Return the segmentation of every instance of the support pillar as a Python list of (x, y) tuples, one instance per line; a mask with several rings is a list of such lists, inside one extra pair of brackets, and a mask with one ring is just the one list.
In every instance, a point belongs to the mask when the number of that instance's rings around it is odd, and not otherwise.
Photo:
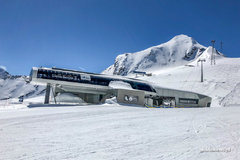
[(203, 82), (203, 61), (201, 61), (201, 82)]
[(203, 82), (203, 62), (207, 61), (204, 59), (199, 59), (198, 62), (201, 62), (201, 82)]
[(51, 87), (49, 83), (48, 83), (46, 87), (45, 99), (44, 104), (49, 104), (50, 94), (50, 89)]

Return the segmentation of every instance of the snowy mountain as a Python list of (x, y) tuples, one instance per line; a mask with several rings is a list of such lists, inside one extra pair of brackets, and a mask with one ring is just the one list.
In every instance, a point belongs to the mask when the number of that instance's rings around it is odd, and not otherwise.
[(4, 100), (14, 98), (20, 98), (18, 97), (23, 96), (26, 98), (32, 97), (36, 96), (41, 95), (45, 92), (45, 87), (41, 86), (33, 85), (24, 81), (26, 80), (26, 76), (14, 76), (8, 73), (5, 69), (1, 67), (0, 70), (0, 100)]
[(202, 54), (207, 48), (201, 45), (197, 41), (190, 37), (185, 35), (178, 35), (173, 38), (169, 41), (165, 43), (161, 44), (157, 46), (151, 47), (145, 50), (133, 53), (128, 53), (122, 54), (116, 57), (115, 63), (101, 73), (108, 74), (122, 75), (124, 76), (137, 70), (142, 71), (156, 70), (163, 69), (168, 67), (184, 65), (188, 63), (202, 55)]
[(4, 67), (0, 66), (0, 79), (5, 79), (10, 77), (10, 75), (6, 70)]
[[(211, 47), (204, 47), (192, 38), (185, 35), (178, 35), (167, 42), (136, 53), (128, 53), (117, 56), (114, 64), (102, 72), (105, 74), (112, 74), (123, 75), (131, 77), (136, 77), (132, 72), (136, 70), (141, 71), (146, 71), (154, 75), (150, 77), (138, 77), (139, 79), (143, 79), (153, 83), (159, 86), (175, 89), (190, 91), (210, 96), (213, 99), (212, 106), (223, 106), (240, 104), (238, 93), (240, 93), (239, 87), (240, 81), (240, 58), (228, 58), (226, 57), (215, 49)], [(204, 66), (204, 82), (200, 83), (200, 76), (201, 70), (199, 60), (205, 59)], [(211, 65), (212, 53), (215, 58), (216, 65)]]

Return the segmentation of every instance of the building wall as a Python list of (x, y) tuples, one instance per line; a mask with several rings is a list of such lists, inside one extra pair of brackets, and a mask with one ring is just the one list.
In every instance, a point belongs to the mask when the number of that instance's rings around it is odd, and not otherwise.
[(117, 92), (117, 101), (120, 103), (127, 103), (131, 104), (144, 105), (145, 103), (145, 93), (143, 91), (133, 90), (118, 89)]

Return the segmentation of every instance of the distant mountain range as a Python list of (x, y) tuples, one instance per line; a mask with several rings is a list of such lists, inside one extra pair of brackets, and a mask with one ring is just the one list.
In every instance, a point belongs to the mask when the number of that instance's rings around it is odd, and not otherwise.
[(15, 76), (8, 73), (5, 69), (0, 67), (0, 100), (5, 100), (13, 98), (20, 98), (18, 97), (23, 96), (26, 98), (32, 97), (44, 94), (45, 90), (45, 87), (31, 84), (26, 82), (26, 76)]

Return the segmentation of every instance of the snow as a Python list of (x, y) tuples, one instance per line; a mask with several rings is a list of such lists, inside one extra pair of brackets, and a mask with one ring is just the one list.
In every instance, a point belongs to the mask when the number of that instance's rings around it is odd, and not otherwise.
[(38, 96), (25, 99), (24, 100), (22, 103), (20, 103), (18, 98), (14, 98), (3, 100), (0, 101), (0, 111), (10, 110), (21, 109), (26, 109), (27, 107), (28, 106), (34, 104), (42, 104), (44, 101), (45, 96), (43, 95), (38, 95)]
[(6, 71), (6, 67), (5, 66), (1, 66), (0, 64), (0, 79), (6, 79), (9, 75), (10, 74)]
[[(189, 91), (198, 93), (212, 97), (212, 103), (211, 107), (220, 107), (224, 105), (221, 102), (229, 93), (233, 91), (235, 87), (240, 81), (240, 58), (230, 58), (222, 57), (217, 59), (216, 60), (216, 65), (211, 65), (209, 60), (205, 61), (203, 65), (204, 79), (203, 83), (200, 82), (201, 74), (201, 69), (200, 64), (197, 63), (197, 59), (188, 65), (173, 67), (168, 69), (162, 70), (152, 70), (153, 76), (151, 77), (138, 77), (148, 81), (156, 85), (169, 88)], [(228, 101), (240, 101), (238, 100), (232, 100), (233, 96), (229, 96)], [(239, 92), (239, 88), (235, 88), (235, 92)], [(133, 77), (135, 75), (129, 75)]]
[[(240, 58), (226, 58), (220, 53), (214, 52), (216, 59), (216, 65), (210, 65), (212, 51), (212, 47), (204, 48), (204, 52), (196, 51), (187, 63), (181, 59), (183, 55), (171, 55), (178, 49), (187, 53), (192, 53), (191, 49), (193, 44), (201, 48), (195, 40), (182, 35), (174, 37), (171, 41), (159, 46), (152, 47), (137, 54), (132, 57), (126, 54), (117, 57), (120, 67), (130, 62), (130, 69), (134, 70), (134, 65), (147, 69), (153, 76), (140, 78), (158, 86), (195, 92), (210, 96), (214, 99), (210, 108), (178, 108), (166, 109), (148, 108), (141, 106), (117, 104), (116, 97), (106, 100), (104, 104), (100, 105), (81, 105), (57, 104), (45, 105), (41, 103), (44, 101), (44, 87), (34, 86), (25, 82), (24, 77), (12, 77), (6, 72), (2, 70), (2, 76), (7, 78), (0, 78), (0, 99), (5, 99), (0, 101), (0, 159), (26, 159), (33, 160), (37, 159), (41, 160), (50, 159), (80, 159), (97, 160), (129, 159), (134, 160), (157, 159), (179, 160), (198, 159), (203, 160), (214, 159), (233, 160), (240, 159), (240, 120), (239, 116), (240, 98)], [(169, 66), (162, 69), (163, 65), (157, 66), (152, 64), (144, 56), (144, 54), (158, 53), (160, 47), (169, 53), (164, 56), (170, 56), (172, 60), (176, 60), (182, 65), (175, 65), (171, 62)], [(108, 85), (112, 88), (132, 89), (130, 85), (121, 81), (113, 81)], [(204, 82), (200, 83), (200, 66), (197, 61), (200, 59), (207, 59), (204, 63)], [(72, 95), (66, 94), (62, 94), (56, 98), (72, 101), (79, 102), (80, 100)], [(25, 98), (23, 103), (18, 102), (18, 97), (25, 94)], [(158, 64), (164, 64), (166, 59), (157, 59)], [(128, 74), (129, 78), (136, 75)]]
[(115, 97), (110, 98), (105, 100), (105, 105), (108, 104), (113, 104), (118, 105), (117, 98)]
[[(56, 96), (56, 100), (59, 104), (59, 102), (62, 103), (60, 102), (67, 103), (75, 104), (78, 103), (85, 103), (81, 98), (73, 94), (69, 93), (62, 93)], [(52, 99), (53, 101), (55, 100), (53, 99)]]
[[(234, 104), (239, 104), (239, 92), (240, 88), (235, 86), (240, 82), (240, 58), (228, 58), (218, 51), (210, 46), (211, 47), (205, 47), (201, 45), (191, 37), (184, 35), (177, 35), (169, 41), (160, 45), (151, 47), (143, 51), (132, 53), (128, 53), (117, 56), (115, 63), (104, 71), (105, 74), (118, 74), (133, 78), (137, 76), (131, 72), (135, 70), (144, 71), (148, 73), (152, 73), (153, 76), (149, 77), (137, 77), (140, 79), (146, 80), (156, 86), (160, 86), (165, 88), (169, 88), (194, 92), (210, 96), (212, 99), (212, 106), (219, 107)], [(199, 60), (206, 60), (203, 63), (204, 81), (202, 84), (200, 81), (201, 70)], [(212, 54), (215, 58), (216, 65), (211, 65)]]
[(170, 66), (177, 66), (186, 64), (190, 61), (194, 59), (195, 59), (202, 54), (202, 53), (206, 48), (190, 37), (185, 35), (178, 35), (173, 38), (169, 41), (160, 45), (151, 47), (142, 51), (137, 52), (133, 53), (127, 53), (116, 56), (115, 63), (109, 67), (104, 71), (101, 73), (108, 74), (126, 75), (130, 73), (131, 73), (136, 70), (145, 71), (149, 71), (147, 70), (155, 68), (160, 69), (164, 69)]
[[(132, 74), (131, 71), (139, 69), (139, 71), (145, 71), (154, 75), (151, 77), (138, 77), (138, 78), (149, 81), (155, 85), (161, 86), (165, 88), (169, 88), (190, 91), (210, 96), (213, 100), (212, 106), (222, 106), (232, 104), (231, 101), (237, 101), (238, 97), (236, 100), (231, 100), (232, 96), (228, 96), (228, 100), (223, 101), (224, 98), (233, 91), (236, 86), (240, 81), (240, 58), (227, 58), (221, 53), (210, 47), (205, 47), (201, 45), (191, 37), (184, 35), (178, 35), (167, 42), (147, 49), (139, 52), (122, 54), (117, 57), (115, 62), (111, 67), (104, 71), (104, 73), (109, 74), (117, 73), (127, 74), (127, 76), (135, 78), (135, 74)], [(0, 78), (0, 100), (11, 98), (17, 98), (24, 95), (24, 99), (43, 95), (45, 91), (45, 86), (34, 86), (31, 84), (25, 82), (24, 76), (11, 76), (4, 70), (2, 70), (0, 76), (3, 75), (9, 78)], [(122, 82), (111, 82), (110, 87), (115, 88), (132, 89), (129, 84)], [(200, 65), (198, 61), (200, 59), (205, 59), (204, 66), (204, 82), (200, 84)], [(210, 65), (211, 62), (212, 50), (216, 58), (216, 65)], [(235, 89), (237, 94), (239, 89)], [(237, 102), (232, 103), (234, 104), (239, 104)]]
[(1, 93), (0, 96), (0, 100), (12, 98), (17, 98), (24, 95), (26, 98), (38, 96), (43, 94), (45, 89), (45, 86), (38, 86), (30, 84), (25, 81), (24, 76), (10, 76), (9, 78), (3, 79), (2, 80), (0, 76), (0, 89)]
[(0, 65), (0, 69), (1, 69), (5, 71), (7, 70), (6, 66), (4, 66)]
[[(169, 88), (194, 92), (210, 96), (213, 100), (211, 105), (215, 107), (225, 106), (231, 104), (239, 104), (238, 97), (233, 95), (240, 93), (239, 88), (234, 89), (239, 82), (240, 84), (240, 58), (228, 58), (212, 47), (204, 47), (192, 38), (185, 35), (177, 35), (169, 41), (160, 45), (151, 47), (143, 51), (132, 53), (128, 53), (117, 56), (115, 63), (104, 71), (105, 74), (115, 74), (125, 75), (132, 78), (136, 78), (132, 71), (136, 70), (149, 72), (154, 76), (148, 77), (137, 77), (140, 79), (146, 80), (157, 86), (161, 86), (165, 88)], [(199, 60), (206, 60), (203, 63), (204, 77), (204, 81), (202, 84), (200, 81), (201, 70)], [(216, 65), (211, 65), (212, 54), (215, 58)], [(229, 93), (230, 95), (226, 97)]]
[[(169, 109), (147, 108), (142, 106), (117, 104), (116, 97), (106, 100), (104, 104), (98, 105), (54, 104), (46, 105), (42, 104), (44, 100), (44, 86), (34, 86), (25, 82), (24, 76), (12, 76), (0, 67), (0, 159), (40, 159), (89, 159), (108, 160), (124, 159), (139, 160), (152, 159), (184, 160), (195, 159), (206, 160), (210, 159), (233, 160), (240, 159), (240, 116), (240, 58), (227, 58), (215, 50), (216, 65), (210, 65), (212, 48), (202, 46), (189, 36), (180, 35), (163, 44), (152, 47), (140, 52), (123, 54), (118, 56), (115, 63), (104, 72), (110, 74), (116, 73), (125, 74), (129, 77), (136, 77), (131, 71), (138, 69), (152, 73), (151, 77), (138, 77), (154, 85), (170, 88), (195, 92), (210, 96), (213, 100), (210, 108), (173, 108)], [(132, 89), (130, 85), (121, 81), (113, 81), (108, 85), (113, 88)], [(204, 66), (204, 82), (200, 83), (200, 68), (199, 59), (205, 59)], [(63, 94), (56, 98), (79, 102), (80, 100), (70, 94)], [(18, 96), (25, 96), (23, 104), (18, 101)]]
[(109, 87), (116, 89), (131, 89), (129, 90), (133, 89), (130, 84), (122, 81), (112, 81), (109, 83)]
[(53, 107), (50, 105), (43, 107), (41, 105), (30, 108), (15, 110), (5, 110), (0, 112), (0, 159), (37, 159), (41, 160), (50, 159), (96, 159), (100, 160), (127, 159), (135, 160), (158, 159), (179, 160), (196, 159), (207, 160), (212, 159), (235, 160), (240, 158), (239, 153), (240, 121), (239, 117), (240, 111), (238, 107), (206, 108), (165, 109), (147, 108), (136, 106), (129, 106), (109, 104), (103, 105), (77, 106), (65, 106)]
[(191, 63), (189, 63), (189, 65), (194, 64), (195, 64), (199, 61), (198, 60), (202, 59), (207, 60), (205, 61), (211, 63), (211, 57), (214, 56), (215, 58), (215, 62), (219, 60), (220, 59), (224, 58), (224, 55), (216, 50), (217, 49), (213, 48), (211, 46), (209, 47), (195, 60)]
[(224, 97), (221, 102), (222, 105), (225, 106), (240, 105), (240, 83), (238, 83), (231, 92)]

